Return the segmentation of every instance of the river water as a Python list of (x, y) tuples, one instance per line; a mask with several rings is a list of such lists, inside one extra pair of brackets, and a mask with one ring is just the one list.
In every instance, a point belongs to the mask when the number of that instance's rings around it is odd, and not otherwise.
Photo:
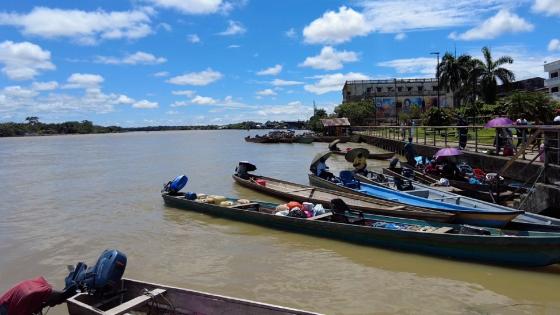
[[(62, 287), (67, 265), (82, 260), (92, 264), (104, 248), (118, 248), (128, 255), (127, 277), (332, 314), (560, 314), (560, 268), (556, 266), (536, 269), (516, 269), (456, 261), (361, 246), (315, 237), (285, 232), (227, 220), (164, 206), (159, 192), (163, 183), (182, 173), (189, 175), (188, 191), (274, 201), (275, 199), (237, 186), (230, 177), (239, 160), (250, 160), (258, 166), (257, 173), (307, 184), (307, 167), (315, 153), (326, 149), (327, 144), (256, 144), (243, 141), (248, 131), (182, 131), (162, 132), (17, 138), (0, 139), (0, 292), (22, 279), (43, 275), (58, 287)], [(333, 156), (328, 162), (334, 170), (349, 166), (340, 156)], [(66, 314), (65, 307), (56, 307), (49, 314)], [(383, 166), (387, 161), (379, 161), (373, 168)]]

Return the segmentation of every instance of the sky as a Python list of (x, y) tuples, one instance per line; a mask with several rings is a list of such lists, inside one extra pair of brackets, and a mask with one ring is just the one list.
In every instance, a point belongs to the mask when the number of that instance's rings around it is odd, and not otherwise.
[(509, 66), (519, 79), (537, 76), (545, 77), (542, 63), (560, 59), (560, 0), (367, 0), (345, 1), (323, 0), (118, 0), (52, 1), (4, 1), (0, 10), (0, 122), (12, 121), (21, 122), (28, 116), (38, 116), (42, 122), (58, 122), (72, 120), (90, 120), (97, 124), (123, 126), (224, 124), (249, 120), (259, 121), (308, 119), (313, 114), (313, 102), (330, 112), (342, 101), (341, 89), (346, 80), (435, 77), (436, 58), (431, 52), (479, 55), (483, 46), (490, 47), (494, 56), (510, 55), (515, 63)]

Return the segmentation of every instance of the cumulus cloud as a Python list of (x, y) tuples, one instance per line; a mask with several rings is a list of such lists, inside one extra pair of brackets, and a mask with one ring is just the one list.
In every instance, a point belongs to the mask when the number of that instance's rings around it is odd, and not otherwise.
[(429, 77), (435, 77), (435, 73), (437, 64), (436, 60), (434, 58), (422, 57), (412, 58), (396, 59), (377, 63), (378, 66), (383, 67), (389, 67), (394, 69), (397, 73), (402, 74), (412, 74), (416, 76)]
[(232, 44), (230, 45), (226, 48), (233, 49), (240, 48), (241, 46), (236, 44)]
[(214, 13), (219, 12), (224, 4), (222, 0), (149, 0), (149, 2), (156, 6), (164, 8), (176, 10), (182, 13), (187, 14), (210, 14)]
[(32, 89), (36, 91), (47, 91), (54, 90), (58, 87), (58, 83), (55, 81), (50, 81), (46, 82), (33, 82), (32, 85)]
[(303, 33), (304, 39), (306, 43), (315, 44), (338, 44), (349, 41), (352, 37), (359, 36), (365, 36), (373, 30), (373, 26), (368, 22), (364, 15), (352, 9), (345, 6), (339, 8), (338, 12), (332, 11), (328, 11), (323, 14), (323, 16), (313, 21), (303, 29)]
[(133, 109), (134, 108), (141, 109), (155, 109), (159, 107), (159, 105), (157, 102), (153, 102), (146, 100), (142, 100), (132, 104)]
[(240, 22), (231, 20), (229, 22), (228, 20), (228, 25), (227, 29), (223, 31), (218, 33), (218, 35), (227, 36), (240, 35), (245, 33), (246, 29)]
[(209, 68), (205, 70), (200, 72), (193, 72), (171, 78), (167, 82), (172, 84), (179, 85), (185, 85), (204, 86), (216, 81), (222, 78), (224, 76), (220, 72), (212, 70), (213, 69)]
[(256, 94), (262, 96), (273, 96), (277, 95), (277, 93), (271, 89), (266, 89), (258, 91), (257, 90)]
[(300, 81), (286, 80), (278, 79), (274, 79), (274, 80), (270, 82), (273, 86), (288, 86), (301, 85), (305, 83)]
[(169, 72), (165, 71), (159, 71), (161, 72), (157, 72), (153, 74), (153, 76), (158, 77), (165, 77), (169, 76)]
[(449, 35), (450, 39), (464, 40), (468, 41), (470, 40), (493, 39), (503, 34), (508, 33), (528, 32), (534, 30), (534, 25), (528, 22), (514, 13), (509, 12), (508, 10), (502, 9), (495, 15), (489, 18), (479, 25), (460, 34), (454, 32)]
[(187, 41), (189, 41), (189, 42), (194, 44), (198, 43), (202, 42), (201, 41), (200, 37), (196, 34), (190, 34), (188, 35), (187, 36)]
[(55, 38), (62, 37), (71, 38), (82, 44), (94, 44), (101, 39), (136, 39), (144, 37), (152, 32), (150, 24), (151, 22), (150, 15), (153, 11), (148, 8), (140, 9), (129, 11), (121, 11), (107, 12), (103, 10), (89, 11), (75, 10), (53, 9), (45, 7), (35, 7), (31, 12), (23, 14), (0, 12), (0, 25), (6, 25), (18, 27), (25, 35), (31, 35), (46, 38)]
[(4, 66), (1, 71), (10, 79), (15, 80), (27, 80), (32, 79), (43, 71), (55, 69), (55, 65), (51, 62), (51, 53), (37, 45), (29, 42), (19, 42), (5, 41), (0, 44), (0, 61)]
[(340, 92), (343, 86), (346, 81), (357, 80), (367, 80), (371, 78), (367, 75), (360, 73), (350, 72), (345, 74), (341, 73), (330, 74), (326, 75), (319, 75), (312, 78), (320, 79), (313, 84), (308, 84), (304, 86), (304, 89), (309, 92), (319, 95), (331, 92)]
[(548, 50), (551, 51), (560, 51), (560, 40), (558, 39), (553, 39), (549, 42), (548, 46)]
[(211, 105), (216, 103), (217, 101), (211, 97), (208, 97), (197, 95), (190, 101), (194, 104), (201, 105)]
[(100, 75), (94, 74), (74, 73), (67, 79), (67, 84), (63, 88), (82, 88), (86, 89), (93, 88), (97, 88), (102, 82), (103, 84), (104, 78)]
[(121, 58), (104, 56), (96, 56), (96, 62), (98, 63), (120, 65), (118, 64), (137, 65), (141, 64), (146, 65), (151, 65), (165, 63), (168, 59), (161, 57), (157, 57), (152, 54), (140, 51), (136, 52), (137, 53), (127, 55)]
[(407, 36), (406, 33), (401, 33), (403, 32), (396, 34), (394, 38), (399, 41), (406, 39)]
[(284, 35), (289, 38), (291, 39), (295, 39), (297, 38), (297, 34), (294, 28), (290, 28), (290, 29), (284, 32)]
[(276, 65), (262, 70), (257, 72), (257, 75), (263, 76), (264, 75), (278, 75), (282, 70), (283, 66), (279, 64), (276, 64)]
[(191, 90), (176, 90), (171, 92), (173, 93), (171, 94), (175, 95), (179, 95), (188, 97), (192, 97), (195, 93), (195, 91)]
[(358, 54), (354, 52), (350, 51), (336, 51), (332, 46), (323, 47), (319, 55), (311, 57), (307, 57), (304, 62), (299, 65), (305, 67), (310, 67), (315, 69), (332, 70), (336, 70), (342, 68), (344, 63), (353, 62), (358, 61)]
[(560, 16), (560, 1), (556, 0), (535, 0), (535, 1), (532, 7), (533, 11), (540, 13), (542, 13), (548, 16), (550, 16), (555, 15)]

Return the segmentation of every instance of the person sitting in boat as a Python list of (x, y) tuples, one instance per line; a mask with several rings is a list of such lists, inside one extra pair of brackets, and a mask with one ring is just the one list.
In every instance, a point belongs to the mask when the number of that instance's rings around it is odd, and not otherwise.
[(365, 176), (367, 176), (368, 173), (367, 168), (367, 157), (365, 156), (360, 152), (356, 156), (353, 163), (354, 171), (357, 174), (361, 174)]
[(17, 284), (2, 295), (0, 297), (0, 315), (30, 315), (40, 313), (44, 307), (52, 307), (62, 303), (74, 293), (69, 290), (65, 291), (60, 291), (54, 290), (51, 284), (43, 277), (39, 277), (34, 279), (25, 280)]
[(330, 172), (328, 171), (329, 167), (326, 164), (326, 158), (323, 157), (316, 163), (315, 168), (315, 174), (320, 177), (324, 179), (330, 180), (334, 179), (334, 175)]
[(431, 160), (425, 167), (424, 169), (424, 173), (429, 174), (435, 174), (439, 173), (439, 171), (436, 164), (435, 160)]
[(446, 178), (449, 179), (464, 179), (463, 175), (460, 170), (457, 166), (456, 163), (449, 159), (447, 159), (444, 163), (441, 171), (441, 175)]
[(408, 140), (403, 149), (408, 164), (414, 167), (415, 167), (417, 163), (415, 157), (416, 157), (416, 153), (414, 145), (412, 141), (413, 139), (409, 136)]

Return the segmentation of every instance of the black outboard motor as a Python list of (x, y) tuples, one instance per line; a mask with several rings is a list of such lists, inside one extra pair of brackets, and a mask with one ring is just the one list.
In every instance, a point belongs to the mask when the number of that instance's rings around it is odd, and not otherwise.
[(98, 259), (95, 265), (89, 268), (82, 262), (78, 263), (65, 279), (65, 291), (72, 288), (94, 295), (101, 296), (112, 293), (120, 289), (120, 283), (126, 267), (127, 259), (125, 254), (117, 250), (105, 250)]
[(251, 172), (257, 170), (256, 166), (247, 161), (240, 161), (238, 165), (235, 170), (235, 174), (243, 179), (249, 179), (249, 175), (248, 172)]

